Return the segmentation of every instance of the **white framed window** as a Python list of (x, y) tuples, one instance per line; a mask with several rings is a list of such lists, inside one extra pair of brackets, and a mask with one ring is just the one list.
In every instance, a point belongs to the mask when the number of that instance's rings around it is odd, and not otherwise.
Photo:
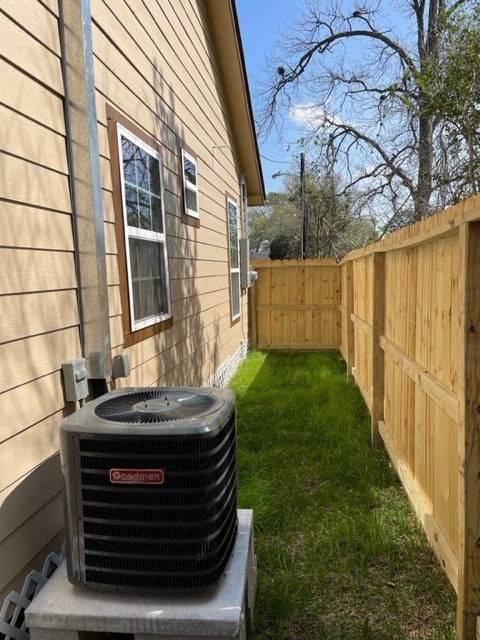
[(196, 157), (189, 153), (186, 149), (182, 148), (181, 150), (182, 160), (182, 174), (184, 205), (184, 210), (185, 214), (198, 219), (200, 218), (198, 181), (198, 165)]
[(131, 331), (137, 331), (171, 318), (170, 289), (166, 238), (162, 167), (162, 160), (160, 154), (145, 142), (122, 125), (117, 123), (117, 128), (124, 226), (124, 233)]
[(229, 256), (230, 278), (231, 312), (232, 321), (239, 318), (241, 313), (240, 270), (239, 245), (238, 220), (239, 211), (237, 203), (232, 199), (227, 196), (228, 237), (229, 235)]

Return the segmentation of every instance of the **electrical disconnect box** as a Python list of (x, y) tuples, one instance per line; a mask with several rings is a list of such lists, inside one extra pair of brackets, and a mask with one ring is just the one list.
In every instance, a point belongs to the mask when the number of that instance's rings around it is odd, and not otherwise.
[(248, 238), (241, 238), (239, 241), (240, 263), (240, 284), (242, 288), (247, 288), (251, 287), (253, 283), (257, 278), (257, 272), (250, 269), (250, 261), (249, 242)]
[(65, 396), (66, 401), (71, 402), (79, 401), (85, 399), (89, 393), (87, 372), (86, 359), (84, 358), (78, 358), (62, 364), (62, 372), (64, 384)]

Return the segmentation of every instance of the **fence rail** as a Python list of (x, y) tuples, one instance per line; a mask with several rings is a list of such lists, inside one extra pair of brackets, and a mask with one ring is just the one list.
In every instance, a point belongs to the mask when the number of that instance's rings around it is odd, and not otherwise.
[[(457, 592), (457, 640), (477, 639), (477, 619), (480, 614), (480, 198), (476, 197), (389, 236), (382, 241), (351, 253), (339, 264), (304, 264), (305, 284), (300, 285), (301, 261), (255, 264), (259, 277), (251, 297), (253, 345), (259, 348), (338, 348), (346, 361), (349, 377), (356, 382), (370, 411), (373, 444), (383, 442), (440, 562)], [(314, 328), (318, 320), (307, 307), (313, 300), (332, 307), (323, 314), (321, 326)], [(305, 309), (292, 320), (292, 304), (306, 305)], [(301, 325), (309, 322), (308, 342), (302, 341)]]

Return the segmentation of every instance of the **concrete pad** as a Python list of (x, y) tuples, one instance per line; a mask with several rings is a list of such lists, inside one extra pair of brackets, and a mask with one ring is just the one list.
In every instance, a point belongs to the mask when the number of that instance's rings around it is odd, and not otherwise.
[(65, 563), (61, 565), (26, 610), (26, 621), (30, 631), (31, 640), (89, 640), (89, 636), (96, 640), (161, 640), (191, 640), (195, 638), (208, 638), (212, 640), (247, 639), (247, 627), (251, 626), (256, 585), (256, 561), (254, 547), (252, 510), (238, 510), (238, 532), (232, 556), (227, 564), (223, 578), (212, 591), (189, 594), (170, 594), (108, 591), (91, 589), (83, 586), (73, 585), (68, 582)]

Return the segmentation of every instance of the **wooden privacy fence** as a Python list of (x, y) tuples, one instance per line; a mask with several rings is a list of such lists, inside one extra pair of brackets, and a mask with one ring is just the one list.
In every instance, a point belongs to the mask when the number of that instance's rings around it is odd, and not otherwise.
[[(477, 619), (480, 614), (480, 198), (476, 197), (412, 226), (387, 236), (384, 240), (349, 254), (339, 265), (329, 264), (331, 282), (339, 283), (340, 306), (330, 310), (331, 328), (309, 329), (308, 335), (329, 335), (329, 346), (338, 346), (346, 362), (349, 375), (357, 383), (370, 410), (373, 443), (383, 442), (421, 522), (435, 553), (457, 592), (457, 640), (477, 639)], [(259, 278), (251, 299), (256, 335), (252, 341), (256, 347), (283, 346), (280, 338), (289, 335), (287, 348), (311, 346), (301, 343), (302, 330), (296, 327), (296, 344), (284, 326), (287, 307), (281, 307), (277, 295), (290, 305), (303, 299), (298, 283), (299, 261), (292, 266), (292, 280), (288, 274), (288, 262), (277, 268), (268, 263), (263, 268), (256, 262)], [(308, 300), (323, 300), (323, 292), (312, 293)], [(312, 280), (312, 286), (323, 288), (322, 279)], [(286, 294), (289, 287), (297, 288), (297, 293)], [(337, 296), (333, 295), (329, 300), (336, 307)], [(296, 316), (295, 325), (302, 321), (301, 314)], [(331, 285), (326, 286), (330, 292), (338, 290)], [(268, 310), (270, 300), (276, 306)]]
[(252, 266), (257, 272), (258, 278), (251, 290), (250, 301), (250, 332), (252, 347), (262, 349), (338, 349), (340, 334), (340, 270), (335, 260), (307, 260), (268, 261), (253, 261)]

